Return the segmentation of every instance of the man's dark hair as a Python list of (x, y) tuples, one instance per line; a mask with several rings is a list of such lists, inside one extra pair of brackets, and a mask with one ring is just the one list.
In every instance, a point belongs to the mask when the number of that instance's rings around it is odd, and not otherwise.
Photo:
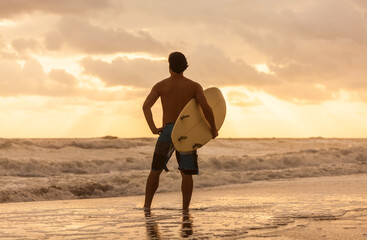
[(168, 60), (169, 62), (169, 66), (172, 71), (176, 73), (181, 73), (186, 70), (188, 66), (186, 58), (181, 52), (172, 52), (169, 56)]

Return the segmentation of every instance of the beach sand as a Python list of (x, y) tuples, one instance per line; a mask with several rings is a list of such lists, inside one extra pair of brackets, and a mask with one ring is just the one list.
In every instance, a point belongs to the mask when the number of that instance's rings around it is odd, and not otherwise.
[(182, 238), (195, 239), (307, 239), (360, 240), (367, 239), (367, 174), (327, 177), (317, 177), (287, 180), (260, 181), (244, 184), (230, 185), (201, 189), (195, 188), (190, 211), (186, 213), (180, 210), (181, 202), (181, 192), (157, 193), (154, 199), (152, 211), (148, 212), (142, 211), (143, 196), (132, 196), (109, 198), (7, 203), (0, 204), (0, 239), (178, 239)]

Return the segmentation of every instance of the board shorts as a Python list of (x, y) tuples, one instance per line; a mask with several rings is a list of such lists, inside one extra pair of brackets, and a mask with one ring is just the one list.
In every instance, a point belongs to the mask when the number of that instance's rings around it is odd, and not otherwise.
[(179, 152), (175, 149), (171, 139), (171, 135), (174, 125), (175, 124), (167, 124), (162, 131), (156, 143), (153, 158), (152, 165), (151, 169), (157, 171), (163, 169), (168, 172), (167, 164), (172, 155), (175, 150), (176, 154), (176, 158), (178, 163), (178, 169), (185, 174), (190, 175), (196, 175), (199, 173), (198, 164), (198, 158), (197, 151), (183, 152)]

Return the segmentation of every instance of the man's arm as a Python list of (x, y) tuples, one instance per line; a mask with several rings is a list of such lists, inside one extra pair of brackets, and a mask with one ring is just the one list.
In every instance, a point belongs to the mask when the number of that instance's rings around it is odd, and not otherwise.
[(143, 105), (143, 109), (144, 115), (149, 126), (153, 134), (157, 134), (163, 129), (161, 128), (157, 128), (153, 120), (152, 112), (151, 109), (159, 97), (159, 94), (157, 85), (155, 85), (147, 97)]
[(195, 97), (198, 103), (202, 109), (206, 119), (209, 123), (211, 128), (212, 137), (214, 138), (218, 136), (218, 132), (216, 128), (213, 112), (211, 108), (207, 102), (206, 98), (203, 91), (203, 88), (198, 84), (196, 91)]

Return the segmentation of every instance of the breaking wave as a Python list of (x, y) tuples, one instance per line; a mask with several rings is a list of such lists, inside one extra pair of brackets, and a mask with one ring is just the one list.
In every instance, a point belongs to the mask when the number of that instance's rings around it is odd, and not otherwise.
[[(144, 194), (145, 182), (150, 169), (152, 153), (154, 148), (155, 140), (150, 138), (129, 139), (110, 138), (78, 139), (0, 139), (0, 202), (29, 201), (63, 199), (109, 197)], [(195, 188), (201, 188), (265, 180), (357, 174), (362, 173), (367, 173), (367, 140), (361, 139), (225, 139), (216, 139), (199, 151), (199, 162), (200, 174), (195, 179)], [(181, 178), (174, 155), (168, 165), (170, 172), (162, 174), (159, 192), (179, 191)]]

